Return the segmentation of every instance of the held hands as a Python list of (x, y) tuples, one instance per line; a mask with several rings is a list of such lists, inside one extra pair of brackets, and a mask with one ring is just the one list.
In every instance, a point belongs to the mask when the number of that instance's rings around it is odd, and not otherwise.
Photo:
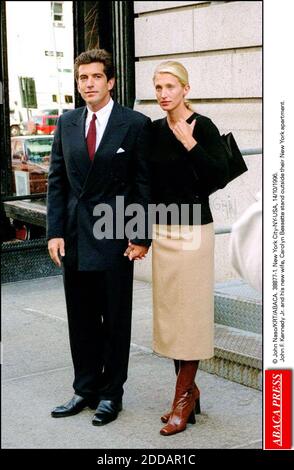
[(53, 238), (48, 241), (48, 248), (49, 254), (53, 262), (59, 267), (61, 267), (61, 263), (60, 256), (62, 257), (65, 256), (64, 242), (64, 238)]
[(129, 240), (128, 247), (124, 253), (124, 256), (128, 256), (128, 257), (130, 261), (135, 260), (139, 260), (144, 259), (148, 251), (148, 247), (133, 244)]
[[(53, 262), (59, 267), (61, 267), (60, 255), (61, 257), (65, 256), (64, 242), (64, 238), (54, 238), (49, 240), (48, 244), (48, 248), (49, 254)], [(130, 261), (135, 260), (144, 259), (148, 251), (148, 247), (133, 244), (129, 241), (128, 247), (123, 256), (128, 256)]]
[(188, 124), (182, 117), (175, 125), (172, 129), (173, 132), (175, 136), (184, 146), (188, 151), (192, 149), (197, 143), (193, 136), (193, 133), (196, 122), (196, 119), (193, 120), (191, 124)]

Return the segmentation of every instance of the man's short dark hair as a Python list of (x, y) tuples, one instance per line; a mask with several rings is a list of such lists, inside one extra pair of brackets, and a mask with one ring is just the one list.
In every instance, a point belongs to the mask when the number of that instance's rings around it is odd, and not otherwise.
[(104, 49), (92, 49), (81, 53), (75, 60), (74, 67), (75, 79), (78, 80), (79, 76), (79, 66), (81, 65), (88, 64), (96, 62), (104, 64), (104, 72), (106, 76), (108, 82), (112, 78), (114, 78), (114, 68), (112, 60), (112, 55)]

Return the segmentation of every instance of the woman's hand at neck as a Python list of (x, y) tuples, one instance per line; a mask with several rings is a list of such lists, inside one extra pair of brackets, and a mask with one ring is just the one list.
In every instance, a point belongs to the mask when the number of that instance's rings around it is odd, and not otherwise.
[(187, 123), (187, 119), (195, 113), (185, 106), (180, 108), (167, 112), (167, 121), (170, 128), (177, 139), (183, 144), (187, 151), (189, 151), (198, 143), (193, 136), (194, 127), (196, 123), (196, 119), (193, 120), (191, 124)]
[(188, 109), (184, 103), (183, 103), (178, 107), (169, 111), (167, 111), (167, 121), (170, 127), (173, 128), (177, 122), (181, 119), (187, 120), (194, 113), (192, 110)]

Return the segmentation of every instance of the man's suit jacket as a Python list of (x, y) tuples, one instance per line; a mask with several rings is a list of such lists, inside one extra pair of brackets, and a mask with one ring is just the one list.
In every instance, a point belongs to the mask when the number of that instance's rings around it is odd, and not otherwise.
[[(65, 238), (65, 264), (75, 266), (81, 271), (102, 270), (111, 267), (120, 262), (127, 245), (128, 239), (106, 239), (98, 240), (93, 233), (93, 227), (98, 218), (93, 215), (93, 208), (100, 203), (109, 204), (113, 209), (115, 226), (117, 221), (116, 213), (116, 196), (123, 196), (125, 206), (131, 203), (140, 203), (147, 211), (147, 205), (150, 201), (150, 175), (147, 155), (150, 151), (151, 131), (151, 122), (149, 118), (138, 112), (114, 103), (109, 120), (93, 161), (89, 159), (85, 136), (85, 122), (87, 111), (86, 107), (67, 112), (59, 117), (52, 148), (51, 161), (48, 179), (47, 210), (47, 238)], [(151, 242), (146, 238), (131, 240), (135, 243), (148, 246)]]

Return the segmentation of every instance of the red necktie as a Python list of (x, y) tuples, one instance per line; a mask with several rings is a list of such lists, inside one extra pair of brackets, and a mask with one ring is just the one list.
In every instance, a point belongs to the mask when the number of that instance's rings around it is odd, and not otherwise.
[(95, 121), (97, 118), (95, 112), (92, 116), (92, 117), (88, 131), (87, 138), (86, 137), (88, 150), (90, 160), (93, 160), (95, 154), (96, 146), (96, 125)]

